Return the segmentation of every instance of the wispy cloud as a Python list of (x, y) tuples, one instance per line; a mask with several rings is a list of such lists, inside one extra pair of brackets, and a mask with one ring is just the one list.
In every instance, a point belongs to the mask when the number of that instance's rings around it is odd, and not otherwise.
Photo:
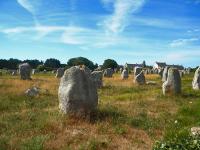
[(35, 10), (34, 6), (33, 6), (29, 0), (17, 0), (18, 3), (29, 12), (32, 14), (34, 14)]
[(171, 47), (175, 47), (184, 46), (188, 44), (190, 44), (196, 41), (200, 41), (199, 40), (198, 38), (190, 38), (188, 39), (178, 39), (171, 42), (170, 45)]
[(132, 13), (135, 13), (142, 8), (142, 7), (145, 3), (145, 0), (102, 0), (105, 5), (109, 5), (112, 4), (113, 6), (113, 14), (108, 17), (104, 22), (104, 27), (105, 25), (106, 30), (110, 31), (108, 32), (117, 33), (123, 31), (125, 27), (129, 24), (129, 18)]

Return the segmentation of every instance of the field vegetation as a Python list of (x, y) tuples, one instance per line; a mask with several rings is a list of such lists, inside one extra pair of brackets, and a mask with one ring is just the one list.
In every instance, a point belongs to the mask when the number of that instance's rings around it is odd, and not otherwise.
[[(128, 80), (121, 80), (120, 74), (116, 74), (110, 79), (104, 78), (104, 87), (98, 91), (99, 95), (99, 105), (96, 114), (87, 120), (83, 120), (75, 118), (70, 118), (60, 113), (58, 107), (58, 98), (57, 93), (60, 79), (56, 79), (53, 74), (37, 74), (33, 76), (33, 80), (29, 81), (21, 81), (18, 76), (14, 76), (6, 75), (0, 76), (0, 150), (10, 150), (14, 149), (21, 150), (41, 150), (45, 149), (68, 150), (82, 150), (113, 149), (130, 150), (128, 149), (143, 150), (157, 149), (162, 146), (162, 142), (167, 141), (174, 138), (183, 139), (189, 136), (189, 132), (191, 127), (200, 125), (200, 92), (192, 90), (191, 85), (193, 74), (189, 75), (185, 75), (182, 79), (182, 94), (177, 96), (163, 96), (161, 88), (162, 83), (159, 75), (146, 75), (146, 79), (152, 81), (156, 81), (156, 85), (147, 85), (139, 86), (133, 84), (133, 77), (131, 74)], [(39, 96), (33, 98), (25, 96), (24, 92), (32, 86), (36, 86), (42, 89)]]

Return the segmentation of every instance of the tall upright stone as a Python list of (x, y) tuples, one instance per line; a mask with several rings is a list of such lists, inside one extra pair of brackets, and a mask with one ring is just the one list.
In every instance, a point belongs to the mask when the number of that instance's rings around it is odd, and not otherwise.
[(181, 92), (181, 79), (180, 74), (178, 69), (174, 68), (169, 68), (168, 72), (168, 76), (167, 81), (164, 82), (162, 86), (163, 94), (163, 95), (170, 94), (177, 95), (175, 94), (180, 94)]
[(94, 111), (97, 107), (98, 103), (98, 98), (97, 89), (95, 84), (91, 76), (91, 74), (89, 74), (84, 70), (86, 69), (76, 66), (75, 67), (71, 67), (71, 68), (66, 70), (62, 78), (61, 79), (59, 88), (58, 92), (59, 102), (59, 107), (62, 112), (66, 114), (72, 114), (78, 116), (84, 116), (89, 114)]
[(129, 75), (128, 74), (128, 70), (126, 69), (124, 69), (121, 74), (121, 78), (124, 79), (128, 79)]
[(141, 67), (135, 67), (134, 70), (134, 77), (135, 77), (139, 74), (141, 73), (142, 69)]
[(64, 68), (58, 68), (56, 74), (56, 78), (61, 78), (64, 74), (64, 70), (65, 72)]
[(134, 83), (138, 84), (139, 85), (146, 84), (146, 80), (144, 74), (144, 73), (142, 70), (139, 74), (134, 77)]
[(91, 74), (91, 76), (93, 80), (94, 81), (97, 88), (102, 88), (103, 86), (103, 78), (102, 80), (103, 76), (103, 72), (101, 71), (93, 71)]
[(31, 68), (29, 64), (27, 63), (22, 63), (24, 64), (20, 64), (19, 67), (19, 73), (22, 80), (30, 80), (31, 78)]
[(192, 84), (193, 89), (196, 90), (200, 90), (200, 67), (198, 67), (198, 68), (195, 72)]
[(114, 72), (112, 68), (109, 68), (105, 69), (103, 76), (106, 77), (111, 78), (112, 77)]
[(162, 77), (162, 81), (164, 82), (167, 81), (168, 76), (168, 72), (169, 68), (167, 65), (164, 69)]

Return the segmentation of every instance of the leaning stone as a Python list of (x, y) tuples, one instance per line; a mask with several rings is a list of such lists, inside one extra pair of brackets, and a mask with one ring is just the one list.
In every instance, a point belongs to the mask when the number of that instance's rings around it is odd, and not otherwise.
[(164, 82), (167, 81), (168, 73), (169, 67), (167, 65), (164, 69), (162, 77), (162, 81)]
[(31, 78), (31, 68), (29, 64), (27, 63), (23, 63), (25, 64), (20, 64), (19, 67), (19, 73), (21, 77), (22, 80), (30, 80)]
[(174, 68), (170, 68), (168, 71), (168, 76), (167, 81), (164, 82), (162, 86), (163, 94), (164, 95), (168, 94), (168, 93), (176, 95), (177, 94), (181, 93), (181, 80), (180, 75), (178, 69)]
[(199, 90), (200, 88), (200, 66), (195, 72), (192, 84), (193, 89), (195, 90)]
[(31, 88), (27, 90), (26, 90), (25, 94), (28, 96), (33, 97), (37, 96), (39, 93), (39, 89), (40, 88), (34, 87), (32, 88)]
[(128, 79), (129, 75), (128, 74), (128, 70), (126, 69), (124, 69), (121, 74), (121, 78), (124, 79)]
[(112, 77), (114, 72), (113, 69), (109, 68), (107, 68), (104, 72), (103, 76), (106, 77), (111, 78)]
[(143, 71), (141, 71), (134, 79), (134, 83), (141, 85), (146, 83), (145, 77)]
[(83, 117), (89, 114), (94, 111), (97, 107), (98, 103), (98, 98), (97, 89), (95, 84), (90, 74), (89, 74), (83, 69), (77, 66), (66, 70), (62, 78), (61, 79), (59, 88), (58, 92), (59, 102), (59, 107), (61, 111), (65, 114), (68, 114)]
[(63, 75), (65, 70), (63, 69), (65, 68), (59, 68), (58, 70), (57, 68), (56, 77), (57, 78), (61, 78)]
[(93, 80), (94, 81), (97, 88), (102, 88), (103, 86), (103, 79), (102, 81), (103, 76), (103, 72), (101, 71), (93, 71), (91, 74), (91, 76)]

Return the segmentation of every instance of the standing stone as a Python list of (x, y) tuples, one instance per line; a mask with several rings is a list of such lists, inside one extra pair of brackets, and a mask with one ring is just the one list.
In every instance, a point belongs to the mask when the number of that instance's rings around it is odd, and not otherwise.
[(13, 70), (12, 72), (12, 76), (16, 76), (17, 74), (17, 70)]
[(29, 64), (27, 63), (22, 63), (24, 64), (20, 64), (19, 67), (19, 73), (21, 77), (22, 80), (30, 80), (31, 78), (31, 68)]
[(111, 78), (112, 77), (114, 72), (113, 73), (113, 69), (109, 68), (107, 68), (104, 72), (103, 76), (106, 77)]
[(159, 68), (158, 73), (162, 79), (164, 69), (160, 69)]
[(120, 73), (122, 73), (123, 72), (123, 68), (120, 68)]
[(164, 95), (166, 95), (168, 93), (174, 94), (175, 95), (181, 93), (181, 81), (180, 74), (178, 70), (179, 69), (174, 68), (170, 68), (168, 71), (168, 76), (167, 81), (164, 82), (162, 86), (163, 94)]
[(141, 85), (146, 83), (145, 77), (143, 71), (141, 71), (136, 77), (135, 75), (134, 82), (135, 83)]
[(91, 75), (87, 73), (84, 69), (77, 66), (66, 70), (62, 78), (61, 79), (59, 88), (58, 92), (59, 102), (59, 107), (62, 112), (66, 114), (70, 114), (80, 116), (84, 116), (89, 114), (94, 111), (97, 107), (98, 103), (98, 98), (97, 89), (95, 84), (91, 77)]
[(32, 75), (35, 75), (36, 73), (36, 69), (32, 69)]
[(103, 76), (103, 72), (101, 71), (93, 71), (91, 74), (91, 76), (93, 80), (94, 81), (97, 88), (102, 88), (103, 86), (103, 79), (102, 81)]
[(142, 69), (141, 67), (135, 67), (134, 70), (134, 77), (135, 77), (139, 74), (141, 73)]
[(191, 68), (187, 68), (186, 71), (187, 74), (190, 74), (191, 70)]
[(61, 78), (63, 75), (65, 70), (63, 69), (65, 68), (59, 68), (58, 70), (57, 68), (56, 77), (57, 78)]
[(180, 75), (181, 79), (184, 75), (184, 71), (183, 70), (179, 70)]
[(129, 75), (128, 74), (128, 70), (126, 69), (124, 69), (121, 74), (121, 78), (124, 79), (128, 79)]
[(198, 67), (198, 68), (195, 72), (192, 84), (193, 89), (195, 90), (199, 90), (200, 88), (200, 67)]
[(168, 76), (168, 72), (169, 68), (167, 65), (164, 69), (162, 77), (162, 81), (164, 82), (167, 81)]

